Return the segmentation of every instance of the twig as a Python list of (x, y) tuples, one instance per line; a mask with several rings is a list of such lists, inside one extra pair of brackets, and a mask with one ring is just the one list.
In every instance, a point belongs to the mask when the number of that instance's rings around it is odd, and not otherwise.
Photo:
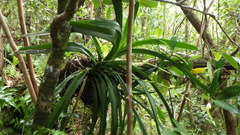
[(6, 22), (5, 23), (1, 10), (0, 12), (0, 24), (1, 24), (6, 35), (12, 49), (17, 57), (18, 58), (20, 67), (23, 73), (24, 78), (26, 82), (26, 84), (27, 86), (32, 99), (34, 106), (36, 106), (37, 98), (35, 94), (35, 92), (31, 82), (31, 80), (28, 74), (27, 68), (26, 66), (23, 58), (20, 54), (16, 53), (18, 50), (16, 45), (11, 34), (7, 25)]

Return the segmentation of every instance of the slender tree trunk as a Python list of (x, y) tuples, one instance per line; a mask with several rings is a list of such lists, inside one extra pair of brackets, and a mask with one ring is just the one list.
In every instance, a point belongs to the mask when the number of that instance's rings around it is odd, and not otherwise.
[(133, 29), (134, 15), (134, 0), (130, 0), (129, 3), (129, 8), (128, 25), (127, 43), (127, 55), (126, 53), (127, 64), (126, 68), (127, 68), (126, 78), (127, 86), (126, 105), (127, 111), (127, 123), (128, 121), (127, 128), (127, 135), (132, 135), (133, 123), (133, 112), (132, 107), (133, 109), (132, 102), (132, 33)]
[(4, 56), (4, 50), (2, 42), (2, 38), (1, 29), (1, 24), (0, 26), (0, 77), (2, 77), (4, 65), (4, 58), (3, 60)]
[[(30, 54), (26, 54), (27, 64), (27, 65), (29, 72), (30, 77), (35, 93), (36, 97), (38, 93), (38, 88), (37, 81), (36, 81), (34, 69), (32, 61), (31, 56)], [(25, 21), (23, 9), (22, 0), (18, 0), (17, 3), (18, 1), (18, 10), (19, 18), (22, 34), (27, 34), (27, 31)], [(24, 45), (25, 46), (29, 46), (29, 41), (28, 37), (23, 37)]]
[(1, 10), (0, 11), (0, 23), (2, 26), (8, 40), (13, 51), (18, 59), (20, 67), (23, 73), (23, 76), (25, 81), (30, 94), (33, 102), (34, 106), (36, 105), (37, 97), (36, 97), (34, 89), (32, 85), (31, 80), (28, 73), (27, 68), (25, 64), (25, 62), (22, 56), (18, 53), (15, 53), (18, 51), (17, 47), (15, 43), (8, 27), (3, 17)]

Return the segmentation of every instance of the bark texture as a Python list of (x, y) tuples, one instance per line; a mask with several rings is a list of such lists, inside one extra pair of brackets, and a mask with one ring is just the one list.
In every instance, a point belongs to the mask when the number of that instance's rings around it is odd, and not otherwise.
[[(56, 86), (58, 82), (58, 79), (63, 62), (64, 64), (63, 57), (64, 59), (64, 54), (71, 31), (71, 25), (67, 22), (71, 19), (78, 8), (80, 0), (62, 0), (60, 4), (59, 3), (58, 13), (61, 13), (54, 18), (50, 26), (51, 28), (50, 33), (52, 40), (52, 50), (49, 57), (45, 70), (42, 82), (41, 83), (39, 88), (39, 92), (36, 110), (32, 127), (33, 131), (34, 131), (39, 128), (47, 126), (46, 125), (52, 110), (52, 106), (54, 99), (54, 91)], [(66, 5), (67, 1), (68, 3), (66, 7)]]

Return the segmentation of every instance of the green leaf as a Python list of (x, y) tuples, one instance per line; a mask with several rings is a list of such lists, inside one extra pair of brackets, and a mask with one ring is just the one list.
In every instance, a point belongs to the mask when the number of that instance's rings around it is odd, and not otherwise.
[[(136, 41), (132, 43), (132, 47), (135, 48), (139, 46), (146, 45), (169, 45), (170, 47), (170, 41), (172, 40), (162, 39), (145, 39), (147, 40), (142, 40)], [(193, 50), (197, 50), (198, 49), (194, 46), (186, 43), (180, 42), (176, 42), (175, 47), (178, 48)], [(123, 55), (121, 54), (126, 52), (126, 48), (121, 48), (118, 55), (116, 56)]]
[(66, 78), (59, 84), (57, 86), (55, 89), (55, 92), (54, 93), (56, 97), (58, 93), (59, 94), (66, 86), (69, 81), (78, 75), (79, 75), (79, 73), (81, 72), (77, 71), (73, 73)]
[(154, 8), (152, 7), (157, 7), (158, 6), (158, 2), (153, 0), (139, 0), (139, 3), (144, 6), (147, 7)]
[[(23, 47), (19, 49), (17, 53), (24, 54), (32, 54), (45, 53), (49, 53), (52, 47), (52, 44), (48, 43), (47, 44), (43, 44), (31, 46)], [(90, 58), (91, 58), (91, 60), (95, 63), (96, 60), (95, 59), (92, 53), (85, 47), (81, 44), (74, 42), (68, 42), (67, 45), (66, 51), (79, 52), (83, 53), (84, 54)]]
[(97, 39), (98, 38), (93, 37), (94, 43), (96, 44), (94, 44), (96, 48), (96, 50), (98, 54), (98, 61), (101, 61), (103, 57), (102, 51), (99, 43)]
[(222, 54), (223, 57), (236, 69), (238, 69), (238, 64), (233, 57), (227, 54)]
[(218, 52), (214, 51), (213, 52), (213, 53), (217, 61), (219, 61), (221, 58), (221, 56)]
[(178, 75), (179, 76), (184, 77), (184, 76), (183, 72), (174, 66), (172, 66), (171, 65), (170, 70), (174, 75)]
[(157, 114), (156, 107), (157, 109), (155, 101), (152, 96), (148, 91), (146, 84), (139, 79), (136, 75), (133, 75), (134, 79), (135, 77), (145, 92), (146, 93), (146, 97), (148, 98), (150, 105), (152, 109), (153, 115), (154, 117), (153, 118), (157, 126), (157, 130), (160, 135), (160, 131), (159, 126), (164, 130), (164, 126), (163, 128), (162, 124), (159, 124), (157, 118), (158, 120)]
[(92, 115), (92, 123), (90, 127), (90, 129), (91, 130), (87, 131), (86, 135), (91, 135), (94, 133), (92, 133), (94, 129), (98, 119), (99, 109), (100, 111), (99, 106), (100, 108), (99, 104), (100, 106), (99, 101), (99, 99), (97, 87), (95, 84), (93, 87), (93, 108), (92, 112), (94, 112)]
[(66, 51), (79, 52), (83, 53), (84, 54), (90, 58), (94, 63), (95, 65), (96, 61), (93, 55), (86, 47), (81, 44), (74, 42), (68, 42), (67, 45)]
[(95, 8), (98, 9), (99, 7), (99, 0), (92, 0), (93, 3)]
[(208, 60), (207, 62), (207, 66), (209, 79), (212, 84), (213, 76), (212, 65), (211, 64)]
[(162, 123), (165, 124), (166, 123), (166, 119), (162, 110), (157, 107), (158, 115)]
[(161, 133), (164, 135), (178, 135), (178, 134), (172, 131), (168, 130), (163, 130)]
[(102, 3), (108, 5), (112, 5), (112, 0), (103, 0)]
[(239, 95), (240, 93), (240, 86), (234, 85), (236, 86), (230, 86), (224, 89), (218, 94), (217, 95), (216, 99), (221, 100), (225, 100)]
[(45, 53), (49, 53), (52, 46), (52, 44), (50, 43), (45, 43), (47, 44), (42, 44), (31, 46), (23, 47), (18, 50), (17, 53), (22, 54), (34, 54)]
[(82, 81), (89, 70), (90, 69), (87, 69), (79, 73), (79, 75), (74, 78), (71, 82), (66, 91), (64, 95), (61, 99), (60, 101), (56, 106), (53, 112), (50, 116), (48, 120), (46, 128), (47, 127), (52, 128), (52, 127), (59, 116), (64, 109), (65, 108), (68, 106), (69, 101), (74, 93), (75, 91), (78, 87)]
[(220, 59), (217, 63), (215, 68), (216, 72), (214, 73), (214, 77), (208, 92), (212, 94), (210, 95), (214, 95), (215, 91), (219, 88), (219, 82), (218, 82), (220, 74), (221, 74), (222, 69), (224, 65), (224, 59)]
[(173, 49), (174, 51), (174, 49), (176, 45), (177, 40), (177, 36), (174, 35), (171, 39), (169, 44), (172, 51)]
[(95, 37), (99, 37), (104, 39), (114, 44), (114, 46), (117, 42), (120, 37), (121, 39), (121, 30), (119, 25), (116, 21), (106, 20), (82, 20), (78, 21), (70, 21), (70, 23), (72, 26), (72, 30), (73, 32), (77, 32), (82, 33), (82, 34), (91, 36)]
[(196, 56), (192, 56), (192, 57), (187, 60), (189, 61), (193, 60), (203, 57), (201, 55), (194, 55)]
[(213, 100), (214, 103), (220, 107), (224, 109), (239, 115), (240, 113), (238, 109), (234, 106), (224, 101), (217, 100)]
[(164, 60), (168, 60), (170, 65), (174, 66), (180, 70), (186, 75), (190, 77), (192, 81), (200, 87), (201, 87), (203, 91), (207, 91), (207, 87), (203, 84), (192, 74), (184, 67), (171, 59), (165, 55), (149, 50), (145, 49), (133, 49), (133, 53), (137, 53), (148, 54), (159, 58)]
[(181, 126), (179, 122), (174, 119), (173, 120), (173, 121), (177, 127), (178, 128), (174, 128), (175, 131), (182, 133), (185, 135), (187, 134), (186, 129), (182, 126)]
[(142, 135), (147, 135), (148, 134), (146, 129), (145, 128), (145, 127), (140, 117), (135, 109), (133, 108), (134, 117), (135, 117), (139, 125), (141, 132), (142, 130)]
[(108, 87), (109, 94), (111, 106), (111, 134), (113, 134), (113, 135), (117, 134), (118, 122), (117, 106), (117, 96), (115, 91), (117, 86), (116, 84), (114, 85), (111, 83), (114, 81), (110, 81), (110, 80), (107, 75), (104, 74), (103, 77), (105, 80)]
[[(120, 40), (119, 47), (120, 49), (118, 50), (123, 50), (121, 49), (126, 50), (126, 44), (127, 38), (128, 24), (128, 19), (127, 19), (124, 26), (125, 26), (123, 29), (121, 41)], [(139, 2), (137, 2), (135, 3), (134, 14), (134, 22), (135, 22), (137, 15), (139, 7)], [(116, 59), (116, 56), (115, 57)]]
[(121, 29), (122, 27), (122, 21), (123, 17), (122, 6), (122, 0), (112, 0), (112, 1), (114, 8), (116, 19), (116, 20), (120, 26)]
[(49, 28), (43, 31), (30, 33), (20, 36), (22, 37), (28, 37), (41, 36), (50, 35), (50, 26)]
[(106, 125), (107, 125), (106, 121), (107, 115), (108, 102), (107, 97), (107, 88), (106, 83), (103, 77), (99, 74), (97, 74), (97, 78), (95, 78), (95, 81), (97, 85), (97, 89), (99, 94), (100, 114), (100, 120), (101, 118), (100, 127), (99, 134), (101, 135), (105, 135)]

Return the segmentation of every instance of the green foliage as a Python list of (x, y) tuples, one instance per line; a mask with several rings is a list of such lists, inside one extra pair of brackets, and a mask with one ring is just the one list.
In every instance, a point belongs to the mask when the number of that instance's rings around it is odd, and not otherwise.
[[(216, 63), (209, 60), (207, 64), (207, 72), (195, 75), (190, 72), (192, 67), (191, 62), (200, 59), (203, 55), (194, 55), (189, 59), (182, 56), (179, 52), (190, 54), (194, 51), (205, 49), (200, 46), (191, 45), (198, 40), (196, 34), (192, 28), (185, 26), (191, 34), (186, 35), (183, 25), (184, 23), (183, 18), (177, 8), (173, 10), (172, 6), (164, 3), (158, 4), (158, 2), (151, 0), (138, 0), (135, 6), (135, 27), (133, 47), (134, 58), (134, 62), (145, 60), (145, 58), (151, 58), (156, 60), (158, 64), (149, 64), (147, 68), (142, 68), (137, 66), (133, 66), (133, 87), (133, 108), (135, 127), (136, 131), (147, 135), (149, 131), (149, 124), (154, 134), (177, 134), (176, 132), (187, 134), (191, 131), (187, 130), (193, 128), (192, 133), (196, 133), (201, 130), (197, 125), (201, 126), (208, 122), (215, 125), (216, 118), (210, 119), (211, 115), (207, 114), (206, 105), (202, 103), (202, 99), (211, 101), (218, 106), (239, 115), (239, 111), (234, 103), (228, 103), (223, 100), (239, 98), (239, 86), (237, 85), (227, 87), (221, 91), (221, 86), (226, 82), (220, 82), (219, 79), (223, 70), (225, 59), (234, 69), (239, 69), (238, 64), (235, 58), (229, 55), (232, 48), (223, 44), (219, 40), (225, 40), (219, 32), (214, 40), (219, 46), (220, 52), (213, 52), (215, 57)], [(125, 101), (126, 88), (124, 75), (126, 70), (125, 65), (124, 56), (126, 52), (127, 23), (126, 14), (127, 0), (105, 0), (101, 3), (99, 0), (93, 0), (96, 9), (100, 7), (102, 3), (109, 5), (104, 5), (108, 11), (106, 15), (108, 19), (116, 19), (116, 21), (104, 20), (90, 20), (70, 21), (74, 35), (72, 39), (77, 39), (69, 42), (66, 51), (76, 54), (83, 54), (90, 59), (90, 66), (69, 76), (57, 86), (55, 93), (56, 99), (52, 114), (48, 122), (50, 127), (60, 121), (62, 125), (56, 127), (65, 127), (72, 114), (68, 111), (72, 109), (70, 102), (75, 93), (79, 90), (80, 86), (83, 91), (92, 90), (92, 97), (93, 101), (90, 105), (93, 113), (90, 127), (86, 134), (91, 134), (99, 127), (99, 134), (105, 134), (109, 130), (113, 134), (124, 134), (126, 122)], [(49, 0), (43, 2), (31, 1), (24, 2), (30, 8), (26, 11), (31, 14), (32, 24), (39, 24), (40, 28), (31, 26), (29, 31), (36, 31), (45, 29), (51, 19), (49, 16), (56, 4)], [(43, 31), (22, 35), (30, 37), (33, 44), (39, 44), (33, 46), (20, 48), (18, 53), (25, 54), (34, 54), (37, 60), (39, 53), (50, 53), (51, 47), (49, 37), (50, 27)], [(29, 95), (19, 98), (14, 98), (17, 91), (6, 87), (2, 87), (0, 93), (0, 102), (2, 107), (14, 108), (16, 110), (23, 110), (23, 115), (29, 115), (28, 107), (25, 103), (29, 104), (30, 100)], [(184, 90), (183, 85), (187, 81), (193, 82), (190, 93), (189, 101), (191, 105), (184, 109), (185, 116), (194, 115), (194, 124), (189, 124), (188, 118), (182, 118), (181, 123), (184, 127), (179, 124), (174, 118), (172, 108), (179, 105)], [(238, 9), (230, 5), (231, 1), (223, 2), (225, 6), (220, 7), (220, 18), (226, 20), (225, 24), (230, 26), (225, 28), (231, 34), (234, 27), (232, 22), (240, 16), (237, 13)], [(4, 72), (14, 78), (19, 73), (15, 67), (18, 63), (15, 59), (7, 61), (9, 65), (5, 68)], [(88, 2), (86, 6), (80, 8), (77, 15), (86, 19), (89, 13)], [(64, 134), (63, 132), (47, 129), (41, 129), (40, 131), (36, 131), (35, 134)], [(239, 71), (236, 70), (234, 77), (229, 79), (229, 85), (239, 81)], [(39, 69), (38, 74), (41, 78), (42, 62), (46, 58), (41, 58), (36, 64)], [(92, 40), (85, 44), (82, 41), (82, 35), (90, 37)], [(25, 116), (24, 124), (28, 126), (32, 123)], [(90, 88), (83, 85), (85, 78), (87, 84), (93, 86)], [(58, 94), (65, 90), (65, 94), (60, 98)], [(183, 35), (190, 36), (189, 41), (185, 40)], [(142, 27), (145, 20), (147, 24), (147, 29)], [(12, 1), (3, 1), (4, 5), (9, 2), (13, 5)], [(36, 18), (41, 18), (42, 21), (36, 22)], [(18, 119), (11, 123), (20, 123)], [(13, 26), (11, 21), (8, 21), (9, 25)], [(16, 124), (18, 128), (22, 126), (21, 124)], [(174, 108), (174, 113), (179, 108)], [(227, 53), (221, 55), (221, 51)], [(184, 40), (189, 43), (180, 42)], [(234, 38), (234, 34), (230, 36)], [(40, 38), (37, 36), (45, 36)], [(38, 14), (40, 12), (44, 15)]]
[(46, 128), (42, 128), (38, 130), (33, 133), (33, 135), (44, 135), (42, 134), (46, 135), (44, 134), (49, 135), (68, 135), (62, 131), (55, 130), (53, 129)]
[(239, 96), (240, 92), (240, 86), (234, 85), (236, 86), (230, 86), (224, 89), (218, 94), (217, 95), (216, 99), (220, 100), (224, 100), (229, 99), (234, 97)]
[(236, 116), (240, 116), (240, 112), (239, 112), (238, 108), (233, 105), (232, 105), (225, 101), (217, 100), (213, 100), (214, 103), (224, 109), (234, 113), (238, 115)]

